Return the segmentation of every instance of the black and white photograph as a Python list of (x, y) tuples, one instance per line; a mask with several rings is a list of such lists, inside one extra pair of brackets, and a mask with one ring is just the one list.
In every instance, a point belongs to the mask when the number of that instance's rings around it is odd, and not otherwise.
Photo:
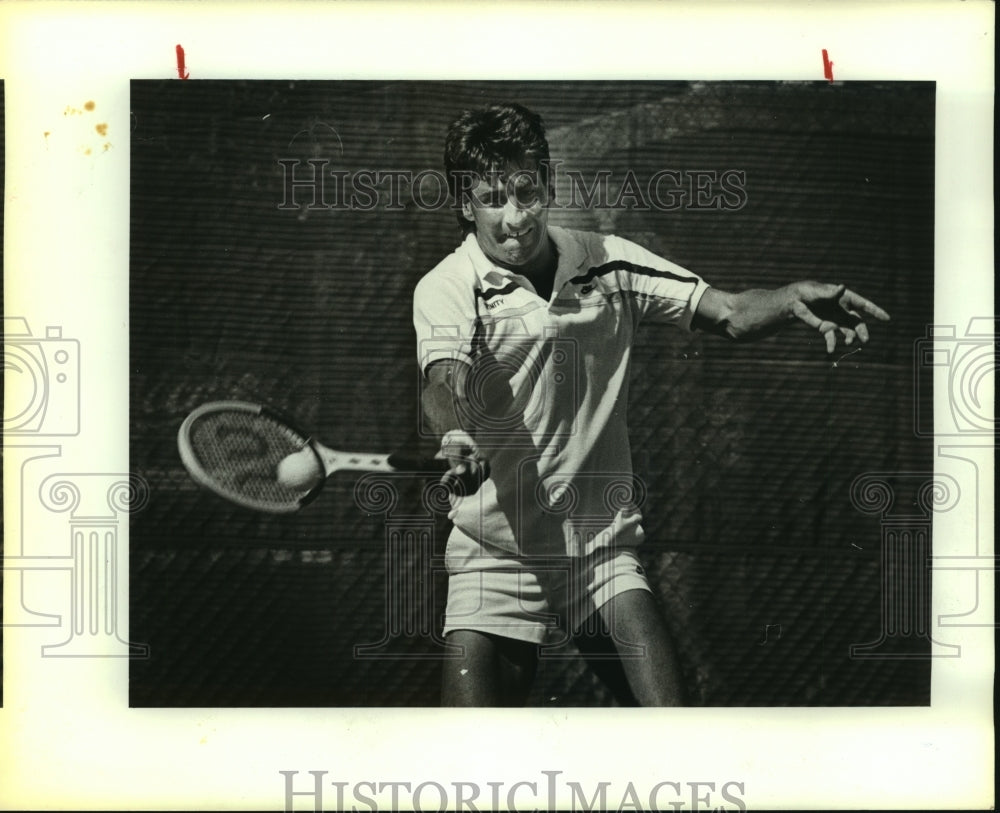
[[(132, 83), (130, 282), (130, 470), (149, 482), (150, 502), (131, 525), (131, 637), (150, 646), (150, 657), (129, 662), (132, 706), (367, 706), (508, 705), (921, 706), (930, 697), (930, 585), (916, 561), (931, 555), (930, 514), (918, 517), (923, 481), (886, 472), (932, 471), (931, 440), (913, 432), (914, 405), (930, 394), (912, 374), (914, 344), (933, 317), (934, 83), (925, 82), (361, 82), (229, 81)], [(880, 488), (915, 506), (906, 543), (883, 539), (893, 512), (878, 506)], [(308, 441), (374, 458), (338, 469), (306, 447)], [(301, 429), (297, 436), (267, 416), (270, 409)]]
[(33, 3), (0, 3), (0, 112), (3, 134), (4, 483), (0, 677), (0, 809), (552, 810), (989, 809), (994, 807), (994, 398), (997, 326), (993, 276), (993, 9), (987, 0), (874, 3), (506, 3)]

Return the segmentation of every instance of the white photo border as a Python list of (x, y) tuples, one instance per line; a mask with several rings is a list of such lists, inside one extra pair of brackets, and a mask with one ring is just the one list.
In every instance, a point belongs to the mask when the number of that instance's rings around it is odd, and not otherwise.
[[(193, 79), (433, 79), (458, 75), (465, 79), (823, 79), (825, 48), (837, 80), (923, 80), (937, 82), (935, 324), (965, 328), (972, 319), (991, 316), (993, 297), (992, 129), (994, 24), (991, 2), (810, 3), (420, 3), (13, 3), (0, 5), (0, 71), (6, 97), (5, 313), (61, 327), (104, 363), (81, 381), (80, 404), (88, 431), (38, 445), (59, 446), (65, 470), (128, 472), (129, 81), (177, 76), (177, 45), (184, 47), (185, 67)], [(4, 704), (0, 712), (0, 809), (258, 809), (281, 809), (286, 801), (285, 771), (297, 771), (295, 790), (308, 790), (312, 771), (325, 771), (325, 809), (335, 809), (335, 782), (479, 783), (484, 808), (488, 783), (537, 783), (538, 800), (527, 790), (516, 798), (526, 805), (544, 804), (545, 770), (592, 789), (599, 780), (646, 790), (664, 782), (743, 783), (741, 797), (748, 808), (984, 808), (993, 805), (993, 626), (949, 626), (936, 637), (961, 647), (961, 657), (934, 660), (930, 708), (612, 710), (584, 709), (477, 710), (474, 715), (435, 709), (129, 709), (127, 658), (39, 658), (37, 630), (9, 627), (4, 630)], [(963, 556), (971, 520), (984, 557), (992, 552), (992, 451), (980, 451), (983, 501), (976, 517), (956, 511), (935, 518), (936, 555)], [(934, 619), (961, 608), (969, 574), (945, 569), (935, 575)], [(30, 495), (17, 495), (15, 460), (5, 453), (4, 518), (7, 533), (35, 509)], [(67, 112), (92, 100), (100, 106), (107, 136), (86, 153), (87, 134)], [(993, 571), (986, 567), (979, 582), (980, 609), (992, 620)], [(4, 613), (10, 614), (15, 570), (4, 572)], [(128, 608), (127, 578), (119, 580), (119, 606)], [(313, 798), (295, 798), (296, 809), (313, 809)], [(594, 43), (628, 43), (619, 48), (581, 46)]]

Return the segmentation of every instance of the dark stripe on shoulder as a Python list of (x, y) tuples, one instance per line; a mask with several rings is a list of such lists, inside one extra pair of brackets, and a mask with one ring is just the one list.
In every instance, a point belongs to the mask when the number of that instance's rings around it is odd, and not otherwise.
[(674, 273), (636, 264), (622, 260), (617, 260), (591, 268), (586, 273), (568, 280), (572, 284), (585, 284), (597, 277), (620, 270), (658, 278), (664, 278), (687, 283), (696, 284), (697, 280), (692, 277), (681, 276)]
[(514, 291), (519, 287), (516, 282), (512, 282), (502, 288), (491, 288), (484, 291), (477, 289), (475, 293), (477, 298), (481, 299), (485, 302), (494, 297), (510, 293)]

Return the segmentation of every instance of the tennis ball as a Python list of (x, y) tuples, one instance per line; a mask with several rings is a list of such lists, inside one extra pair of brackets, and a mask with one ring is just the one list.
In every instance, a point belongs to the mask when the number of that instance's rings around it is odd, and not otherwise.
[(315, 455), (308, 446), (287, 456), (280, 461), (277, 468), (277, 479), (280, 484), (291, 489), (299, 489), (312, 487), (322, 476), (323, 471)]

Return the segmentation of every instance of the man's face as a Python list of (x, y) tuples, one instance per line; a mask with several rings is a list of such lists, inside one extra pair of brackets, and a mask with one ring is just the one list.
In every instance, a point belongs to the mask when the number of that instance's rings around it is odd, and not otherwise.
[(546, 189), (539, 182), (539, 175), (536, 165), (482, 178), (464, 197), (462, 207), (464, 217), (475, 224), (477, 241), (484, 254), (498, 265), (513, 270), (529, 265), (535, 260), (543, 256), (547, 248), (547, 230), (548, 198)]

